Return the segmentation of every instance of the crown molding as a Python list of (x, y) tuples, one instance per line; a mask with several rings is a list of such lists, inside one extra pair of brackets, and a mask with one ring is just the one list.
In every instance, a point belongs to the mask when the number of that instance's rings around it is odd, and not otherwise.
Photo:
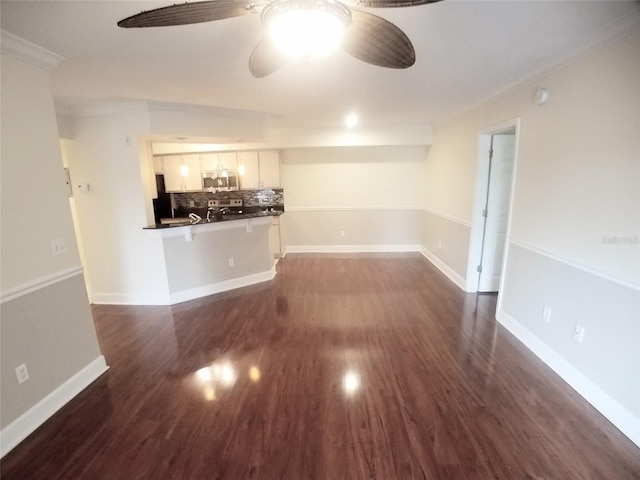
[(76, 105), (67, 106), (66, 111), (68, 116), (77, 117), (90, 117), (99, 116), (120, 115), (124, 114), (149, 113), (148, 102), (141, 100), (106, 99), (108, 100), (92, 101)]
[(163, 102), (140, 99), (104, 99), (97, 101), (93, 101), (72, 105), (66, 105), (60, 102), (56, 103), (56, 112), (76, 117), (97, 116), (137, 113), (143, 112), (148, 113), (168, 112), (173, 113), (202, 114), (216, 115), (222, 118), (235, 118), (245, 120), (250, 119), (262, 121), (270, 115), (254, 111), (231, 109), (219, 107)]
[(233, 117), (241, 119), (250, 119), (263, 120), (272, 118), (273, 114), (265, 112), (250, 110), (235, 109), (215, 106), (188, 104), (182, 104), (176, 103), (155, 101), (149, 100), (147, 103), (151, 111), (158, 111), (192, 113), (196, 114), (201, 113), (217, 115), (223, 117)]
[(0, 51), (5, 54), (45, 70), (49, 71), (58, 66), (65, 58), (40, 46), (23, 39), (4, 30), (0, 30)]

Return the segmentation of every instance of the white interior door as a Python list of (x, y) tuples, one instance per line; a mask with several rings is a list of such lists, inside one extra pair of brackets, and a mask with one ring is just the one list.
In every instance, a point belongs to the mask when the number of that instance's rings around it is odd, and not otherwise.
[(498, 292), (504, 254), (508, 220), (508, 215), (515, 154), (515, 133), (508, 132), (504, 134), (496, 134), (492, 136), (492, 157), (489, 171), (487, 200), (486, 205), (486, 217), (478, 291), (483, 292)]

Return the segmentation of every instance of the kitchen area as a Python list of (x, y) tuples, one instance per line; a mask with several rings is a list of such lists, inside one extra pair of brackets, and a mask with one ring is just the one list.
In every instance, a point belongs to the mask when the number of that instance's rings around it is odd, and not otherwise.
[(141, 165), (146, 165), (150, 197), (153, 207), (153, 222), (141, 228), (149, 242), (156, 245), (164, 261), (160, 267), (166, 280), (167, 290), (161, 303), (174, 304), (216, 293), (271, 280), (276, 274), (275, 265), (283, 253), (280, 230), (281, 217), (284, 212), (284, 193), (280, 179), (280, 150), (224, 151), (198, 151), (217, 145), (150, 143), (146, 156), (142, 156)]
[[(203, 226), (221, 222), (239, 221), (266, 217), (271, 223), (269, 229), (269, 252), (276, 261), (282, 254), (280, 227), (280, 217), (284, 212), (284, 194), (280, 179), (280, 150), (262, 150), (260, 151), (188, 152), (153, 155), (153, 167), (155, 178), (155, 193), (153, 203), (155, 223), (144, 228), (158, 230), (167, 228)], [(193, 146), (187, 145), (176, 149), (191, 150)]]
[[(317, 146), (329, 142), (292, 136), (265, 138), (262, 121), (207, 109), (150, 103), (142, 106), (130, 103), (105, 111), (101, 109), (75, 113), (72, 134), (60, 142), (70, 170), (78, 240), (91, 304), (169, 305), (270, 280), (276, 275), (275, 260), (287, 252), (322, 251), (414, 251), (419, 243), (422, 212), (420, 208), (425, 146)], [(399, 177), (397, 189), (381, 188), (381, 179)], [(237, 178), (237, 190), (221, 184), (225, 169), (228, 177)], [(411, 144), (423, 137), (422, 132)]]

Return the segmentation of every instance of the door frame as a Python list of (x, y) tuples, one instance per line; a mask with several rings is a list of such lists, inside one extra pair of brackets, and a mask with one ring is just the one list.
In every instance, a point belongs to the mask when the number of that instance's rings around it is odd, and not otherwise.
[(501, 295), (504, 284), (504, 275), (507, 264), (511, 228), (515, 187), (517, 176), (517, 166), (518, 162), (521, 118), (515, 118), (481, 129), (478, 133), (478, 138), (476, 158), (476, 167), (475, 190), (473, 201), (471, 230), (470, 232), (465, 291), (470, 292), (478, 292), (478, 274), (477, 270), (482, 254), (482, 247), (484, 232), (484, 221), (483, 212), (487, 196), (489, 168), (487, 157), (493, 135), (515, 128), (514, 156), (513, 165), (513, 174), (510, 187), (505, 244), (498, 297), (497, 308), (500, 309)]

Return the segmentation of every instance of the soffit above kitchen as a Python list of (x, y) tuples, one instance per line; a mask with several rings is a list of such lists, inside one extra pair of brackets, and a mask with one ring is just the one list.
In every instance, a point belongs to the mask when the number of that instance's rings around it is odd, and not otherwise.
[(253, 78), (248, 67), (248, 57), (265, 34), (258, 13), (214, 22), (178, 26), (126, 30), (117, 27), (117, 21), (142, 11), (169, 5), (173, 1), (1, 1), (1, 29), (66, 57), (51, 73), (53, 93), (58, 103), (71, 107), (88, 102), (140, 100), (215, 107), (268, 114), (273, 126), (304, 128), (341, 127), (346, 111), (357, 111), (362, 126), (435, 124), (497, 95), (522, 82), (575, 59), (640, 26), (640, 2), (468, 1), (446, 0), (435, 4), (404, 8), (364, 9), (398, 25), (413, 43), (417, 62), (406, 70), (387, 69), (367, 64), (339, 51), (320, 61), (291, 63), (265, 78)]

